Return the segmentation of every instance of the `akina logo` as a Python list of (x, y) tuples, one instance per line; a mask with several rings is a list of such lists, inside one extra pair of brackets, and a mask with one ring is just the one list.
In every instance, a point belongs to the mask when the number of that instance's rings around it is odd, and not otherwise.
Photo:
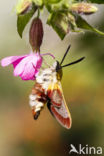
[(77, 154), (81, 154), (85, 155), (83, 154), (96, 155), (102, 155), (103, 153), (103, 151), (102, 147), (98, 146), (100, 147), (92, 147), (94, 146), (90, 147), (87, 145), (83, 146), (80, 144), (79, 143), (79, 148), (78, 149), (72, 144), (71, 143), (70, 148), (69, 154), (74, 153), (76, 153), (77, 156)]

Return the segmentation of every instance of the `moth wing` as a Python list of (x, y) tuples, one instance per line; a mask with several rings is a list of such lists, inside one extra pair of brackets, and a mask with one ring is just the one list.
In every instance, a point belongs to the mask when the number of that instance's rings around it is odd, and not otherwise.
[(72, 122), (70, 113), (65, 101), (61, 85), (61, 83), (59, 82), (55, 83), (54, 85), (54, 83), (49, 86), (48, 92), (48, 96), (50, 100), (47, 105), (49, 109), (52, 114), (60, 124), (64, 127), (68, 129), (72, 128), (71, 127)]

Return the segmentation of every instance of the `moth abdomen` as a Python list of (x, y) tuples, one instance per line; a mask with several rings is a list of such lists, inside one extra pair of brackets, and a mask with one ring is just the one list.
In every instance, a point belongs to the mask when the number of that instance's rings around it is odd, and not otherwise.
[(33, 89), (32, 88), (32, 93), (29, 97), (30, 100), (29, 103), (32, 109), (32, 113), (35, 120), (39, 117), (41, 111), (44, 107), (45, 104), (47, 100), (46, 96), (43, 89), (42, 88), (40, 84), (36, 83)]
[(34, 112), (34, 108), (32, 111), (32, 112), (34, 120), (37, 120), (40, 114), (40, 111)]
[[(32, 113), (35, 120), (37, 119), (40, 114), (40, 113), (44, 106), (44, 103), (39, 101), (38, 99), (32, 100), (31, 99), (31, 94), (30, 96), (30, 102), (29, 103), (32, 109)], [(41, 101), (42, 101), (42, 100), (41, 99)]]

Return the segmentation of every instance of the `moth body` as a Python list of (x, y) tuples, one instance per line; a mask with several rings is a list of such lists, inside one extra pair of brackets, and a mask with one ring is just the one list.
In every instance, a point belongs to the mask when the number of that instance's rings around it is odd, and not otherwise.
[(65, 65), (62, 65), (63, 62), (70, 48), (70, 45), (69, 45), (66, 52), (65, 53), (63, 57), (61, 62), (55, 61), (53, 65), (52, 66), (42, 70), (36, 78), (36, 82), (32, 90), (32, 92), (29, 97), (30, 101), (29, 102), (32, 109), (32, 113), (35, 120), (39, 117), (41, 111), (44, 107), (46, 103), (49, 110), (55, 119), (64, 127), (68, 129), (70, 129), (72, 124), (72, 121), (70, 113), (65, 101), (62, 88), (61, 86), (62, 72), (62, 68), (69, 66), (73, 64), (75, 64), (83, 60), (85, 58), (83, 57), (73, 62), (69, 63)]
[(69, 115), (70, 115), (66, 106), (64, 103), (64, 98), (62, 94), (63, 94), (62, 92), (60, 80), (61, 80), (62, 75), (60, 71), (59, 73), (56, 71), (57, 63), (56, 61), (50, 68), (47, 68), (41, 71), (39, 75), (37, 76), (35, 85), (34, 86), (32, 90), (32, 92), (29, 97), (30, 100), (29, 103), (32, 109), (32, 113), (35, 120), (39, 117), (41, 111), (44, 107), (46, 103), (48, 107), (53, 116), (58, 120), (60, 124), (67, 128), (70, 128), (71, 122), (71, 117), (69, 120)]

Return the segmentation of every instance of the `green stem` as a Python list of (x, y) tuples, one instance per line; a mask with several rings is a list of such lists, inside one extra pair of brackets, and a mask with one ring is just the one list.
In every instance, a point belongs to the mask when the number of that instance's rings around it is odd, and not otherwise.
[(38, 7), (38, 9), (37, 18), (41, 17), (40, 16), (40, 11)]

